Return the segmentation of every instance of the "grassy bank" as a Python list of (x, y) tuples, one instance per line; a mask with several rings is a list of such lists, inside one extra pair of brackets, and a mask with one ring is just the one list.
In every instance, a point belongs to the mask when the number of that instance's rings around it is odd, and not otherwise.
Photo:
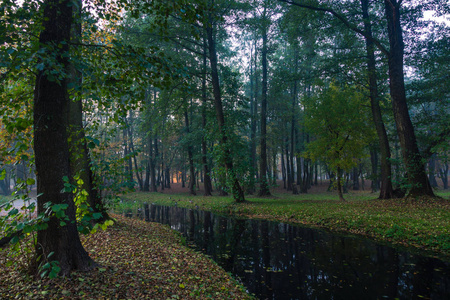
[(247, 202), (242, 204), (234, 203), (230, 197), (216, 197), (190, 196), (185, 193), (173, 194), (151, 193), (133, 193), (122, 196), (123, 202), (119, 207), (119, 212), (129, 209), (134, 210), (145, 202), (163, 205), (176, 205), (180, 207), (197, 208), (223, 214), (230, 214), (242, 217), (257, 218), (322, 227), (335, 231), (346, 232), (367, 236), (382, 242), (390, 243), (429, 251), (430, 256), (436, 254), (450, 260), (450, 208), (449, 193), (441, 193), (442, 199), (411, 199), (375, 200), (376, 195), (368, 193), (351, 193), (346, 195), (347, 202), (340, 202), (334, 193), (325, 193), (296, 195), (281, 193), (269, 198), (247, 197)]
[[(0, 249), (0, 299), (209, 299), (252, 299), (223, 269), (216, 265), (213, 261), (183, 245), (183, 239), (168, 227), (159, 224), (127, 219), (117, 215), (118, 222), (107, 230), (84, 238), (83, 243), (86, 249), (96, 262), (102, 266), (90, 273), (73, 272), (70, 277), (44, 280), (33, 280), (27, 275), (12, 267), (5, 267), (7, 249)], [(25, 260), (27, 256), (22, 256), (20, 260)]]

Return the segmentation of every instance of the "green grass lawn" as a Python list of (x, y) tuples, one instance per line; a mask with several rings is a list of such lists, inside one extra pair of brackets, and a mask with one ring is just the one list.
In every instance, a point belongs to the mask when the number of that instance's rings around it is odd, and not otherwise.
[(229, 214), (242, 217), (257, 218), (322, 227), (335, 231), (346, 232), (367, 236), (383, 242), (427, 250), (432, 254), (436, 254), (450, 260), (450, 191), (439, 192), (440, 199), (406, 199), (376, 200), (377, 194), (366, 192), (351, 192), (345, 195), (347, 202), (340, 202), (336, 193), (324, 192), (312, 194), (295, 195), (284, 193), (280, 193), (268, 198), (261, 198), (254, 196), (247, 196), (247, 202), (242, 204), (234, 203), (231, 197), (218, 197), (191, 196), (185, 193), (172, 194), (152, 193), (133, 193), (122, 196), (123, 202), (116, 209), (117, 213), (121, 213), (128, 209), (135, 210), (145, 202), (163, 205), (176, 205), (188, 208), (197, 208), (223, 214)]

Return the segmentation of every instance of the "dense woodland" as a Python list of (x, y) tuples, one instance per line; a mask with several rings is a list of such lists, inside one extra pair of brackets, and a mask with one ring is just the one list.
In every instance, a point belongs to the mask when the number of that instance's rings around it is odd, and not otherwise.
[[(61, 224), (58, 212), (63, 209), (69, 221), (91, 214), (95, 220), (107, 220), (107, 206), (114, 204), (114, 195), (133, 189), (153, 192), (169, 189), (174, 182), (180, 183), (193, 195), (229, 195), (241, 203), (247, 195), (271, 196), (271, 188), (278, 184), (294, 194), (307, 192), (313, 186), (325, 181), (344, 201), (346, 189), (370, 189), (384, 199), (434, 195), (433, 188), (448, 189), (450, 119), (449, 68), (450, 57), (448, 21), (442, 21), (450, 8), (446, 1), (358, 0), (336, 1), (332, 0), (184, 1), (101, 1), (61, 0), (27, 1), (2, 0), (0, 15), (0, 79), (1, 123), (0, 144), (1, 192), (7, 196), (15, 190), (29, 190), (37, 184), (37, 213), (43, 213), (51, 206), (54, 213), (43, 230), (38, 231), (38, 254), (54, 252), (63, 272), (91, 268), (95, 263), (87, 256), (77, 238), (77, 227), (71, 222)], [(62, 236), (70, 249), (58, 249)]]

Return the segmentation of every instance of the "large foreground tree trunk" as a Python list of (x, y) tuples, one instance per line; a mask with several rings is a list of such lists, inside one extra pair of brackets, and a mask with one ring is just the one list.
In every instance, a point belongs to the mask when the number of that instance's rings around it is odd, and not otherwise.
[[(40, 262), (44, 262), (50, 253), (54, 253), (50, 259), (58, 261), (62, 274), (67, 274), (74, 269), (86, 271), (91, 269), (96, 265), (84, 249), (79, 238), (75, 215), (75, 208), (72, 192), (61, 192), (64, 188), (63, 177), (71, 178), (66, 126), (66, 119), (69, 102), (66, 79), (58, 80), (49, 76), (50, 72), (56, 70), (55, 66), (43, 61), (45, 67), (37, 74), (34, 97), (34, 143), (37, 183), (37, 193), (42, 194), (37, 201), (38, 214), (46, 211), (44, 204), (50, 201), (52, 205), (67, 205), (65, 213), (69, 220), (62, 223), (57, 217), (50, 217), (47, 229), (38, 231), (36, 250), (37, 257), (42, 257)], [(43, 3), (44, 15), (43, 28), (39, 40), (41, 49), (45, 48), (48, 53), (53, 54), (62, 70), (66, 70), (68, 66), (67, 54), (69, 49), (70, 36), (72, 21), (72, 0), (48, 0)]]
[(402, 155), (406, 170), (409, 187), (409, 196), (421, 196), (423, 195), (434, 196), (434, 194), (426, 174), (423, 160), (418, 148), (413, 126), (410, 117), (407, 105), (403, 69), (404, 46), (400, 21), (400, 8), (402, 1), (392, 0), (385, 0), (385, 13), (387, 20), (390, 49), (388, 59), (389, 69), (390, 91), (392, 102), (393, 111), (401, 147)]

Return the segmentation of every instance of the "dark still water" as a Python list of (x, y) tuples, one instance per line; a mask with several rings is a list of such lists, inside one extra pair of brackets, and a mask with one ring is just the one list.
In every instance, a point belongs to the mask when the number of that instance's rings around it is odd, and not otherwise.
[(208, 255), (227, 271), (239, 278), (249, 291), (261, 299), (442, 299), (450, 299), (450, 263), (427, 257), (415, 255), (377, 244), (367, 239), (340, 236), (319, 230), (286, 224), (259, 220), (238, 219), (216, 215), (208, 212), (152, 205), (150, 209), (150, 219), (170, 226), (184, 235), (190, 245)]

